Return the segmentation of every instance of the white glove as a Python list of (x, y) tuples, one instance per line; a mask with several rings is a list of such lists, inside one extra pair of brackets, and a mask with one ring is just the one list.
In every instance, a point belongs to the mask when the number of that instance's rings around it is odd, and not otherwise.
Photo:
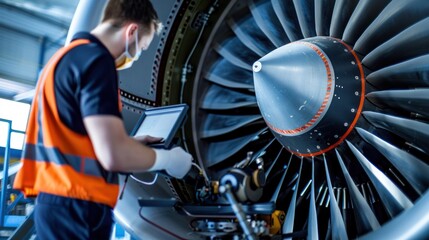
[(187, 174), (190, 169), (192, 165), (192, 161), (193, 159), (191, 155), (185, 151), (180, 147), (176, 147), (169, 150), (159, 149), (153, 148), (156, 154), (156, 158), (154, 164), (148, 171), (164, 170), (171, 176), (175, 178), (181, 179)]

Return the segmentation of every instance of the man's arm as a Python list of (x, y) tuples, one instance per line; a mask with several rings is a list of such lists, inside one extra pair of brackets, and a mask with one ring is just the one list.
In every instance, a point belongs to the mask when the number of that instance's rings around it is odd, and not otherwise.
[(92, 115), (84, 118), (85, 127), (92, 142), (97, 157), (104, 168), (110, 171), (130, 172), (132, 171), (137, 172), (146, 171), (154, 165), (156, 157), (155, 151), (134, 139), (129, 137), (126, 132), (121, 119), (112, 115)]
[[(119, 117), (111, 115), (92, 115), (84, 118), (84, 124), (91, 140), (97, 157), (103, 167), (108, 171), (129, 172), (135, 172), (165, 170), (171, 176), (177, 178), (183, 178), (191, 168), (192, 162), (192, 156), (179, 147), (174, 148), (170, 150), (158, 149), (153, 149), (128, 136), (124, 128), (122, 120)], [(150, 141), (155, 139), (146, 139)]]

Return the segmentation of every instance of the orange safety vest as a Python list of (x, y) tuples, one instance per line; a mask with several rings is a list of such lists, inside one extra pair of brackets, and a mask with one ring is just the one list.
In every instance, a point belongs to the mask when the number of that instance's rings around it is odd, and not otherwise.
[(117, 173), (107, 172), (99, 163), (96, 156), (89, 136), (76, 133), (63, 124), (60, 118), (54, 92), (54, 74), (57, 64), (66, 53), (76, 46), (90, 43), (90, 40), (80, 39), (72, 42), (60, 50), (53, 56), (44, 69), (38, 82), (29, 119), (25, 144), (21, 161), (22, 166), (14, 181), (14, 188), (22, 191), (26, 197), (35, 196), (40, 192), (105, 204), (113, 208), (116, 204), (119, 190)]

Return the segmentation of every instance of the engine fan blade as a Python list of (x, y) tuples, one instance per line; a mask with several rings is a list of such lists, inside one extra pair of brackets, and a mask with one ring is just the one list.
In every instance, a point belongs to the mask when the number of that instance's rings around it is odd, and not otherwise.
[(293, 1), (301, 30), (304, 37), (306, 38), (316, 36), (315, 25), (314, 12), (314, 1), (312, 0), (293, 0)]
[(223, 58), (227, 60), (232, 64), (238, 67), (242, 68), (246, 70), (252, 70), (251, 66), (250, 64), (259, 59), (258, 55), (242, 44), (240, 40), (236, 38), (231, 38), (226, 40), (220, 44), (215, 44), (214, 48)]
[(232, 30), (240, 41), (250, 49), (254, 52), (261, 57), (265, 55), (266, 53), (270, 52), (276, 48), (261, 30), (258, 26), (253, 17), (249, 16), (241, 20), (237, 23), (231, 19), (228, 22)]
[(375, 126), (389, 131), (403, 138), (409, 142), (415, 145), (428, 154), (429, 152), (429, 145), (426, 143), (429, 142), (429, 124), (413, 120), (392, 116), (381, 113), (371, 112), (366, 111), (362, 114), (369, 122)]
[(225, 160), (244, 148), (248, 144), (258, 136), (269, 128), (265, 128), (257, 132), (241, 137), (235, 138), (230, 140), (215, 142), (211, 142), (205, 155), (206, 163), (208, 163), (203, 166), (212, 167), (217, 164), (225, 161)]
[(316, 0), (314, 1), (315, 7), (315, 18), (316, 32), (318, 36), (329, 36), (329, 32), (335, 1), (336, 0)]
[(359, 1), (360, 0), (337, 0), (335, 3), (330, 28), (330, 36), (341, 39), (343, 35), (344, 30), (355, 8)]
[(411, 185), (420, 195), (424, 193), (429, 186), (429, 166), (420, 160), (409, 153), (402, 150), (385, 141), (373, 134), (361, 128), (356, 128), (357, 131), (362, 138), (377, 149), (381, 153), (388, 159), (405, 178), (409, 181)]
[(327, 183), (329, 192), (330, 200), (331, 229), (332, 233), (332, 238), (335, 239), (348, 239), (347, 233), (341, 213), (336, 199), (334, 193), (333, 188), (331, 183), (331, 179), (325, 155), (323, 155), (324, 164), (325, 168)]
[[(285, 165), (284, 171), (277, 187), (272, 196), (270, 201), (272, 202), (276, 202), (278, 201), (278, 197), (283, 186), (284, 186), (283, 184), (286, 176), (288, 172), (289, 166), (290, 168), (291, 161), (293, 157), (293, 155), (291, 155), (289, 159), (287, 167)], [(266, 176), (267, 179), (268, 175), (268, 173)], [(281, 150), (280, 153), (281, 155)]]
[(364, 31), (374, 20), (380, 13), (392, 0), (379, 0), (375, 1), (371, 0), (360, 0), (355, 9), (349, 20), (347, 25), (344, 31), (342, 39), (350, 45), (354, 45), (359, 37)]
[(337, 150), (335, 150), (337, 157), (339, 164), (340, 162), (341, 169), (344, 175), (349, 191), (353, 205), (356, 210), (355, 215), (357, 221), (357, 225), (359, 233), (362, 234), (378, 229), (380, 225), (376, 217), (365, 199), (362, 195), (351, 177), (349, 172), (346, 167), (341, 156)]
[[(275, 14), (274, 10), (270, 2), (264, 2), (263, 4), (257, 5), (251, 0), (249, 4), (249, 7), (254, 18), (258, 26), (274, 45), (277, 48), (286, 44), (290, 42), (285, 32), (281, 30), (282, 28), (281, 24), (277, 18), (272, 18)], [(269, 21), (266, 20), (269, 19)]]
[(200, 109), (213, 110), (227, 110), (234, 109), (242, 107), (257, 107), (256, 97), (255, 96), (231, 90), (220, 86), (216, 84), (212, 84), (207, 91)]
[(315, 196), (315, 186), (314, 188), (315, 182), (315, 173), (314, 160), (313, 158), (312, 165), (312, 181), (310, 191), (311, 191), (310, 196), (310, 201), (309, 212), (308, 223), (307, 238), (310, 239), (319, 239), (318, 232), (317, 213), (316, 209)]
[[(323, 205), (328, 194), (328, 187), (325, 187), (321, 190), (323, 190), (323, 194), (322, 194), (320, 199), (319, 201), (319, 205), (321, 206)], [(327, 202), (329, 202), (328, 200)], [(322, 186), (323, 188), (323, 185)], [(328, 198), (329, 200), (329, 197)]]
[(298, 178), (296, 183), (294, 192), (291, 200), (289, 206), (285, 219), (284, 223), (282, 227), (282, 232), (283, 234), (292, 233), (294, 228), (295, 217), (295, 213), (297, 201), (297, 193), (298, 195), (300, 181), (301, 173), (303, 165), (303, 160), (301, 157), (301, 162), (300, 167), (298, 173)]
[[(284, 151), (284, 148), (282, 148), (277, 155), (273, 162), (265, 172), (265, 176), (267, 180), (268, 179), (277, 162), (279, 161), (280, 157)], [(292, 157), (292, 155), (289, 160), (289, 162), (287, 166), (285, 167), (289, 167), (290, 165), (290, 161)]]
[(429, 44), (427, 44), (429, 40), (429, 31), (427, 31), (427, 27), (429, 24), (429, 18), (422, 20), (408, 28), (370, 52), (361, 62), (367, 67), (374, 70), (378, 69), (417, 57), (429, 53)]
[(387, 211), (392, 217), (400, 213), (404, 210), (412, 207), (414, 205), (407, 196), (382, 172), (367, 159), (353, 144), (347, 141), (349, 147), (371, 180), (379, 195), (384, 204)]
[(415, 113), (418, 113), (427, 117), (429, 117), (429, 110), (428, 106), (429, 98), (429, 89), (427, 88), (425, 89), (397, 90), (392, 90), (380, 91), (372, 92), (366, 95), (367, 99), (373, 103), (377, 106), (381, 108), (389, 108), (397, 110), (403, 110)]
[(205, 123), (203, 132), (201, 134), (202, 138), (207, 138), (219, 136), (224, 135), (228, 133), (236, 130), (251, 123), (262, 119), (262, 115), (240, 115), (236, 116), (232, 115), (208, 114)]
[(428, 231), (427, 227), (429, 223), (428, 215), (427, 210), (425, 210), (429, 208), (429, 194), (425, 194), (419, 199), (415, 202), (415, 206), (391, 221), (385, 224), (377, 231), (372, 232), (358, 238), (364, 240), (385, 239), (387, 235), (393, 238), (400, 236), (404, 237), (404, 239), (426, 239), (428, 235)]
[[(273, 138), (266, 144), (262, 147), (259, 148), (258, 151), (257, 151), (253, 153), (252, 162), (256, 160), (256, 159), (264, 156), (266, 152), (270, 151), (270, 150), (275, 148), (275, 144), (276, 146), (278, 143), (275, 138)], [(257, 125), (259, 123), (265, 123), (264, 122), (261, 118), (261, 121), (256, 121)], [(253, 125), (249, 125), (249, 127), (253, 127)], [(283, 147), (280, 145), (282, 150)], [(262, 127), (263, 124), (261, 124)]]
[(210, 81), (229, 88), (246, 89), (253, 89), (254, 87), (253, 85), (252, 72), (241, 69), (234, 66), (224, 59), (221, 59), (213, 65), (208, 73), (206, 73), (205, 78)]
[(401, 0), (392, 0), (363, 33), (356, 42), (354, 49), (362, 55), (366, 55), (378, 46), (413, 24), (427, 17), (429, 13), (429, 1), (423, 0), (409, 0), (405, 1)]
[(378, 88), (382, 89), (401, 88), (410, 88), (425, 87), (429, 87), (429, 55), (424, 55), (395, 65), (384, 68), (372, 73), (367, 76), (367, 81)]
[(290, 41), (292, 42), (303, 38), (302, 32), (301, 31), (299, 27), (300, 26), (298, 20), (296, 13), (294, 8), (290, 7), (290, 6), (294, 5), (293, 0), (271, 0), (272, 5), (277, 17), (281, 24)]

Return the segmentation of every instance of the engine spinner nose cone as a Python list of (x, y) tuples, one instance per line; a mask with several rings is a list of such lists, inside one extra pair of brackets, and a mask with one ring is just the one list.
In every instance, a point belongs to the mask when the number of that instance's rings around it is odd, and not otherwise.
[(263, 117), (278, 140), (290, 151), (301, 156), (313, 156), (326, 152), (341, 143), (353, 128), (360, 114), (363, 104), (365, 88), (364, 75), (360, 60), (350, 48), (339, 40), (325, 37), (316, 37), (285, 45), (271, 52), (254, 63), (253, 67), (254, 83), (257, 101)]
[(332, 88), (334, 81), (332, 74), (332, 69), (329, 59), (324, 58), (324, 53), (312, 44), (305, 42), (297, 42), (295, 43), (286, 45), (275, 50), (259, 60), (253, 65), (263, 65), (265, 69), (257, 71), (254, 71), (254, 83), (259, 106), (262, 111), (262, 115), (272, 130), (282, 135), (291, 136), (302, 134), (312, 129), (325, 113), (332, 98)]

